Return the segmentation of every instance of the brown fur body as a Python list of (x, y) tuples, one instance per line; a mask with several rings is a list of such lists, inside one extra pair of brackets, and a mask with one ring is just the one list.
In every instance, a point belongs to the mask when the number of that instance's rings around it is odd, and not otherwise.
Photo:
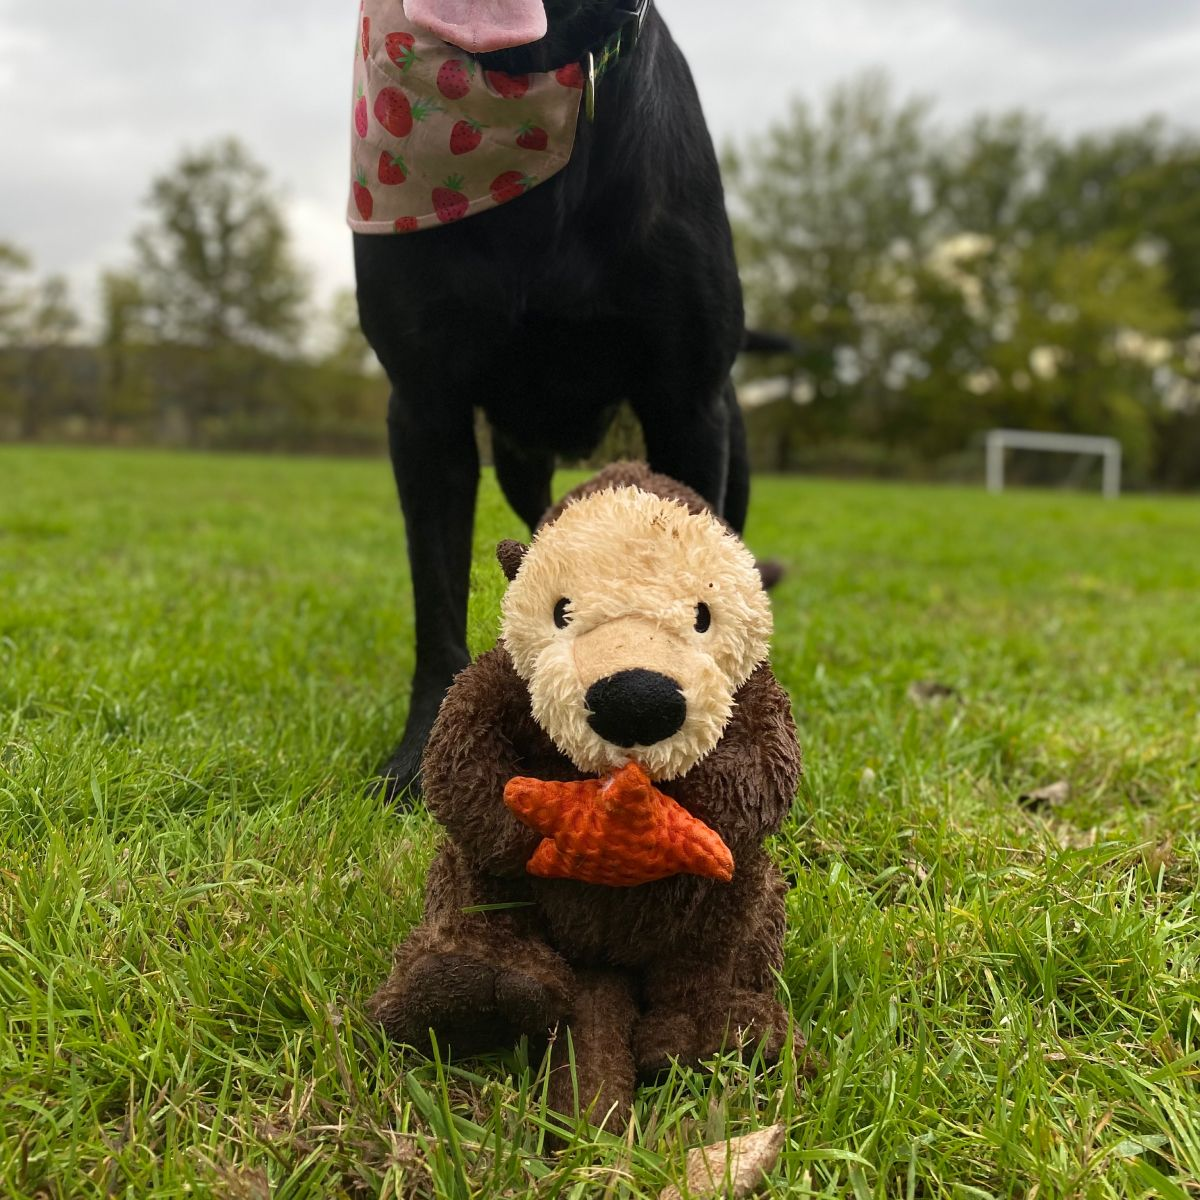
[[(429, 872), (424, 920), (398, 951), (392, 976), (372, 1000), (373, 1011), (391, 1035), (412, 1045), (428, 1045), (430, 1028), (458, 1054), (498, 1047), (521, 1037), (543, 1038), (558, 1025), (550, 1100), (559, 1111), (592, 1110), (595, 1120), (627, 1118), (636, 1076), (652, 1076), (674, 1058), (691, 1064), (730, 1045), (764, 1040), (768, 1055), (778, 1054), (788, 1030), (788, 1015), (776, 999), (774, 973), (782, 967), (786, 885), (762, 844), (784, 821), (798, 785), (800, 757), (788, 699), (764, 663), (736, 692), (733, 714), (718, 745), (685, 774), (658, 787), (722, 836), (735, 861), (731, 884), (685, 875), (626, 889), (531, 877), (525, 869), (542, 836), (519, 822), (503, 803), (504, 784), (517, 775), (567, 781), (583, 777), (531, 716), (529, 693), (503, 643), (460, 674), (444, 702), (426, 751), (424, 774), (427, 803), (448, 834)], [(567, 1069), (565, 1028), (571, 1029), (577, 1082)], [(514, 905), (498, 911), (464, 911), (493, 905)]]

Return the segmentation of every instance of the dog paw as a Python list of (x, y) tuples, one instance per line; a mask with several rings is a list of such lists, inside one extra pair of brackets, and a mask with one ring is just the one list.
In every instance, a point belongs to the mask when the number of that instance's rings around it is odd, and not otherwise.
[(760, 575), (764, 590), (770, 591), (778, 585), (786, 575), (786, 569), (783, 564), (775, 560), (756, 560), (756, 566)]
[(380, 781), (380, 793), (384, 801), (399, 808), (410, 807), (421, 799), (421, 788), (420, 771), (425, 739), (421, 737), (410, 740), (407, 734), (392, 755), (378, 770)]

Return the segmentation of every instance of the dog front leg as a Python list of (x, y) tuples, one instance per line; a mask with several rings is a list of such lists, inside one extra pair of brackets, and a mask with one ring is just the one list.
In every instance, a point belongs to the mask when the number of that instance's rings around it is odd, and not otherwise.
[(440, 397), (403, 397), (394, 390), (389, 406), (388, 422), (390, 454), (405, 523), (415, 611), (416, 657), (408, 721), (401, 741), (383, 770), (388, 798), (418, 791), (421, 755), (442, 700), (455, 674), (467, 665), (466, 627), (473, 524), (479, 472), (472, 408), (469, 404), (453, 404)]

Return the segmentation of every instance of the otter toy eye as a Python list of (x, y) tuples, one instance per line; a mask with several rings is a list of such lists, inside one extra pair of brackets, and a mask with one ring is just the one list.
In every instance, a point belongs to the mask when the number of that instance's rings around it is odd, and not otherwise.
[(710, 629), (712, 622), (711, 610), (707, 604), (702, 602), (697, 605), (696, 610), (695, 630), (699, 633), (704, 634)]
[(554, 610), (553, 617), (555, 625), (560, 629), (564, 629), (569, 625), (571, 618), (568, 612), (570, 601), (568, 598), (560, 598), (556, 604)]

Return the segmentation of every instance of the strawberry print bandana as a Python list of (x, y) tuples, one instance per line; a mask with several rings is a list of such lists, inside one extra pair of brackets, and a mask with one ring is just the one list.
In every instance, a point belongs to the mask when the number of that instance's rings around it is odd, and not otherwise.
[(574, 62), (554, 72), (515, 76), (485, 70), (463, 51), (407, 22), (400, 0), (363, 0), (355, 63), (352, 171), (349, 224), (357, 234), (408, 233), (457, 221), (517, 198), (566, 167), (573, 149), (584, 87), (583, 69)]

